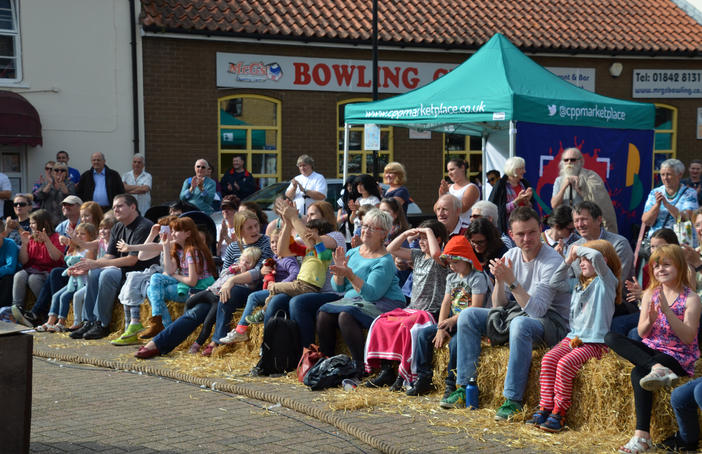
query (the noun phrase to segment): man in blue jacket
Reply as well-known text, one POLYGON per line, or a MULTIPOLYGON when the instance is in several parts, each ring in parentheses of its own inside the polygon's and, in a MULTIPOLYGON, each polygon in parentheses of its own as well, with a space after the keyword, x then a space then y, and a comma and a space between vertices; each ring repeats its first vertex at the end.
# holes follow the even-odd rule
POLYGON ((236 195, 241 200, 253 193, 259 189, 258 183, 251 173, 244 168, 245 158, 240 155, 234 155, 232 159, 232 167, 225 172, 221 180, 221 189, 223 197, 232 194, 236 195))

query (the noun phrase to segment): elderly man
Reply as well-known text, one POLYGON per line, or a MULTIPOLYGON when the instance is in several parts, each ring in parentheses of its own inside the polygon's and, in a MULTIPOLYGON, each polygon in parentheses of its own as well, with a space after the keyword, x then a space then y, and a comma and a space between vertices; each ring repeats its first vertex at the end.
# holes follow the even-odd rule
POLYGON ((242 200, 259 189, 257 181, 250 172, 247 171, 244 166, 245 162, 245 156, 241 155, 234 155, 232 159, 232 167, 225 172, 221 179, 220 184, 223 198, 232 193, 242 200))
POLYGON ((86 259, 75 265, 76 269, 88 271, 88 280, 82 315, 82 320, 86 323, 79 329, 70 334, 70 338, 101 339, 108 335, 114 301, 121 287, 126 273, 132 271, 140 271, 158 262, 158 258, 145 261, 138 261, 138 251, 123 253, 117 249, 117 242, 123 241, 130 245, 142 244, 148 236, 153 223, 139 215, 137 201, 131 194, 120 194, 115 197, 112 208, 117 222, 112 228, 110 242, 106 254, 98 260, 86 259))
POLYGON ((180 194, 180 200, 192 204, 205 213, 210 214, 214 211, 212 204, 216 193, 216 182, 207 175, 210 167, 208 162, 204 159, 198 159, 194 167, 195 175, 186 179, 183 184, 180 194))
POLYGON ((301 216, 306 215, 307 210, 312 203, 325 199, 327 194, 327 183, 324 176, 314 171, 314 159, 307 154, 298 157, 297 164, 300 174, 293 179, 287 189, 285 195, 292 200, 301 216))
POLYGON ((140 153, 135 153, 132 159, 132 170, 122 175, 122 179, 126 193, 132 194, 137 201, 139 210, 142 215, 151 207, 151 200, 152 178, 151 174, 145 171, 145 157, 140 153))
POLYGON ((91 162, 92 168, 81 175, 76 191, 76 195, 84 201, 94 201, 102 207, 103 211, 107 211, 112 207, 113 199, 116 195, 124 193, 124 187, 120 175, 115 171, 106 166, 104 154, 100 152, 96 152, 91 155, 91 162))
POLYGON ((75 186, 79 183, 81 175, 77 169, 73 168, 68 165, 69 160, 69 156, 67 152, 63 150, 57 152, 56 157, 56 162, 62 163, 66 165, 68 169, 68 176, 75 186))
MULTIPOLYGON (((540 241, 541 227, 538 213, 530 207, 518 207, 511 214, 509 220, 509 233, 518 246, 509 250, 502 258, 491 260, 490 270, 495 277, 495 285, 492 295, 492 307, 506 307, 514 317, 509 320, 508 331, 510 352, 503 393, 506 401, 497 411, 495 419, 506 420, 522 409, 522 401, 528 378, 534 342, 553 345, 562 339, 568 331, 570 296, 567 292, 559 292, 549 285, 551 277, 563 261, 562 256, 540 241)), ((488 331, 490 309, 470 307, 461 311, 457 324, 457 390, 441 401, 441 408, 465 408, 465 387, 476 375, 481 346, 481 339, 488 331)))
MULTIPOLYGON (((470 217, 471 221, 477 218, 483 217, 489 220, 496 228, 499 233, 499 227, 497 223, 498 219, 498 209, 495 204, 486 200, 475 202, 472 207, 470 217)), ((501 233, 501 239, 507 248, 511 248, 515 246, 514 242, 512 240, 506 233, 501 233)))
POLYGON ((461 209, 461 201, 456 197, 450 194, 444 194, 438 198, 434 205, 433 209, 438 221, 444 224, 450 237, 458 234, 463 235, 467 229, 467 224, 462 223, 460 219, 461 209))
POLYGON ((583 201, 590 201, 599 206, 603 214, 603 225, 606 230, 613 233, 618 233, 616 214, 610 197, 603 181, 597 173, 583 167, 583 156, 577 148, 567 148, 563 153, 559 164, 560 174, 556 179, 553 186, 553 193, 551 204, 553 210, 565 202, 573 207, 583 201))

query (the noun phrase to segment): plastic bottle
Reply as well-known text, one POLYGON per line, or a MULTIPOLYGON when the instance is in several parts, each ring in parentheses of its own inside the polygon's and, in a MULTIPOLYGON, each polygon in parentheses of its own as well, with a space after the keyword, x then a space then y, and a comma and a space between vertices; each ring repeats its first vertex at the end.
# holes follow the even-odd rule
POLYGON ((478 409, 479 399, 479 392, 476 379, 471 377, 465 389, 466 395, 466 407, 470 409, 474 410, 478 409))

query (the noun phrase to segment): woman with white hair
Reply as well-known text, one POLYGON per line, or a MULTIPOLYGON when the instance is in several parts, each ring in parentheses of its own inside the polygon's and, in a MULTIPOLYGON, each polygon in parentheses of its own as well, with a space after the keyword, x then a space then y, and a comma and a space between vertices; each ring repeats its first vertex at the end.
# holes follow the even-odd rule
POLYGON ((680 183, 685 170, 684 164, 676 159, 667 159, 661 163, 659 173, 662 185, 651 190, 647 199, 642 217, 642 222, 651 228, 648 233, 649 238, 656 231, 662 228, 672 228, 678 218, 690 219, 691 211, 698 209, 697 194, 695 190, 680 183))
POLYGON ((490 201, 494 203, 498 208, 498 227, 502 233, 506 233, 508 229, 507 223, 509 216, 514 209, 519 206, 528 206, 532 201, 533 191, 528 181, 522 177, 526 174, 525 166, 525 162, 523 158, 515 156, 506 160, 504 170, 504 174, 501 179, 497 182, 490 195, 490 201))
POLYGON ((334 264, 330 268, 333 275, 332 286, 334 290, 344 294, 342 299, 322 305, 319 310, 317 318, 317 331, 320 349, 324 355, 331 357, 334 353, 336 342, 336 330, 339 329, 356 365, 358 378, 363 374, 365 336, 364 329, 368 329, 375 318, 381 314, 405 306, 405 298, 401 291, 395 271, 394 259, 385 248, 385 239, 392 226, 392 220, 390 215, 374 207, 364 216, 361 231, 361 246, 353 249, 344 254, 343 248, 337 248, 334 255, 334 264))

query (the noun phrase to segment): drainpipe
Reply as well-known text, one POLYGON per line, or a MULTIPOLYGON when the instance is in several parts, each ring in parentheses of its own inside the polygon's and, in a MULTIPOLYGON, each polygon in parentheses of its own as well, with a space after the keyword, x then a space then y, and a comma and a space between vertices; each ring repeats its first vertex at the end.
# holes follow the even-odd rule
POLYGON ((129 0, 130 29, 131 41, 130 45, 131 49, 132 90, 133 106, 133 140, 134 154, 139 153, 140 149, 139 138, 139 104, 137 64, 137 56, 136 15, 135 0, 129 0))

